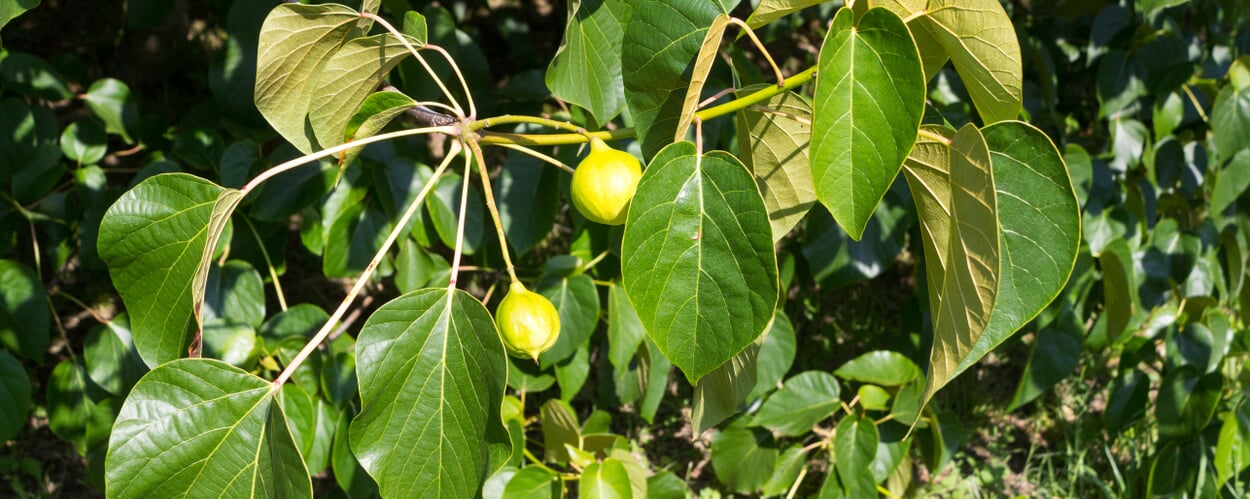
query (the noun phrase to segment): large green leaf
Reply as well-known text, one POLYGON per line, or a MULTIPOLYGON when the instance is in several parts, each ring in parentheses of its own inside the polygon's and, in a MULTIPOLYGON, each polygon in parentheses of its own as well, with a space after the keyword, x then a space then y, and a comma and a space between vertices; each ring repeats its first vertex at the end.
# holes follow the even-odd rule
POLYGON ((939 125, 924 125, 915 146, 903 165, 903 174, 909 186, 918 215, 925 263, 927 289, 929 298, 940 297, 940 291, 945 278, 947 255, 946 245, 949 240, 951 228, 950 144, 954 136, 954 131, 939 125))
POLYGON ((622 243, 622 271, 625 289, 650 337, 668 358, 693 382, 720 366, 758 338, 770 324, 779 298, 777 268, 767 213, 753 177, 735 157, 719 151, 700 156, 691 142, 679 142, 662 150, 644 173, 631 206, 622 243))
POLYGON ((188 174, 174 173, 149 177, 119 198, 107 211, 102 222, 98 242, 99 256, 107 263, 115 286, 127 306, 136 348, 149 367, 183 356, 200 328, 200 314, 211 255, 231 213, 242 197, 242 191, 223 188, 203 179, 188 174))
POLYGON ((562 43, 546 72, 546 85, 556 97, 587 109, 598 124, 606 123, 619 114, 625 105, 624 96, 620 90, 623 86, 621 60, 622 40, 632 12, 629 2, 622 0, 583 0, 569 3, 569 16, 562 43))
POLYGON ((944 281, 939 289, 939 295, 931 297, 934 336, 928 376, 927 398, 958 372, 958 364, 967 357, 986 327, 995 301, 1000 274, 1000 248, 998 214, 990 152, 980 131, 972 125, 965 125, 955 136, 951 144, 950 179, 950 239, 944 244, 946 269, 944 281))
POLYGON ((322 68, 352 33, 361 17, 355 10, 337 4, 308 5, 281 3, 270 12, 261 28, 258 45, 256 84, 254 98, 257 107, 274 129, 299 150, 307 154, 315 149, 316 137, 307 122, 311 101, 318 88, 322 68))
POLYGON ((506 381, 505 354, 494 322, 482 303, 464 292, 447 289, 426 289, 403 295, 379 308, 368 320, 357 339, 357 370, 363 409, 350 426, 350 446, 363 467, 378 481, 382 496, 409 497, 470 497, 477 494, 485 480, 503 465, 510 453, 510 441, 499 415, 506 381))
MULTIPOLYGON (((769 98, 762 105, 779 113, 763 112, 750 108, 737 112, 739 150, 750 152, 741 156, 744 163, 755 176, 769 214, 774 241, 779 241, 806 216, 810 207, 816 200, 808 154, 811 132, 812 106, 810 100, 801 94, 786 92, 769 98)), ((743 95, 765 87, 761 85, 742 89, 738 94, 743 95)))
POLYGON ((841 9, 835 17, 822 46, 819 62, 819 74, 815 92, 813 134, 811 138, 810 162, 816 195, 847 233, 859 240, 869 220, 914 144, 923 113, 925 94, 925 81, 918 53, 910 33, 898 16, 886 9, 872 9, 856 24, 851 9, 841 9))
POLYGON ((651 157, 672 141, 691 79, 693 62, 714 19, 729 12, 721 3, 702 0, 631 0, 632 17, 626 26, 622 43, 621 66, 630 69, 622 74, 626 101, 641 143, 644 156, 651 157))
POLYGON ((50 315, 46 292, 38 276, 34 270, 18 262, 10 260, 0 260, 0 346, 8 349, 24 357, 41 363, 50 344, 50 315))
MULTIPOLYGON (((991 287, 992 315, 978 317, 979 329, 951 329, 955 324, 934 322, 938 339, 931 357, 931 370, 924 400, 1038 314, 1062 289, 1074 264, 1080 236, 1079 209, 1064 162, 1051 141, 1041 131, 1020 122, 1004 122, 987 127, 983 132, 992 159, 995 212, 999 234, 998 278, 978 284, 991 287)), ((921 220, 929 278, 949 284, 951 270, 968 268, 953 257, 953 246, 965 244, 951 198, 956 193, 968 197, 968 202, 978 204, 985 200, 967 193, 959 178, 943 181, 943 169, 962 155, 947 150, 944 158, 942 134, 933 134, 933 139, 908 162, 907 173, 921 220), (945 231, 947 241, 928 240, 942 237, 945 231)), ((946 300, 965 300, 972 295, 951 295, 972 289, 930 283, 931 303, 935 317, 940 317, 939 307, 948 307, 946 300)), ((956 315, 968 317, 966 303, 948 308, 959 313, 942 319, 948 321, 956 315)), ((976 219, 973 225, 994 224, 994 219, 976 219)))
POLYGON ((751 426, 763 426, 783 436, 799 436, 811 431, 813 425, 830 416, 840 405, 840 386, 833 375, 822 371, 806 371, 788 379, 781 389, 771 395, 760 408, 751 422, 751 426))
MULTIPOLYGON (((349 121, 383 79, 409 52, 398 39, 388 33, 350 40, 343 44, 325 63, 317 73, 308 105, 308 121, 314 132, 317 143, 313 144, 316 148, 326 148, 343 143, 349 121)), ((420 46, 416 39, 408 39, 414 47, 420 46)))
POLYGON ((599 295, 593 280, 587 274, 580 274, 570 277, 555 277, 546 279, 539 283, 536 291, 548 298, 559 312, 561 329, 556 343, 547 351, 540 355, 540 364, 544 367, 563 361, 574 355, 575 351, 586 342, 597 325, 600 309, 599 295))
POLYGON ((876 494, 872 487, 875 482, 869 469, 876 456, 879 439, 879 435, 874 421, 865 414, 846 415, 837 425, 834 440, 835 467, 850 497, 863 497, 876 494))
POLYGON ((772 437, 765 430, 749 428, 740 420, 716 433, 712 440, 711 451, 713 468, 719 480, 735 492, 748 493, 761 488, 771 476, 778 457, 779 451, 772 437))
POLYGON ((286 423, 282 408, 275 401, 276 385, 216 360, 204 359, 181 359, 161 365, 144 377, 131 391, 113 427, 106 464, 107 493, 109 497, 179 497, 191 494, 218 497, 312 497, 310 478, 286 423))
POLYGON ((1023 97, 1023 77, 1022 58, 1017 35, 1010 18, 997 0, 929 0, 923 16, 918 18, 931 36, 938 41, 947 53, 985 124, 1016 119, 1021 109, 1023 97))
POLYGON ((1248 147, 1245 137, 1250 136, 1250 57, 1243 56, 1231 66, 1227 74, 1232 82, 1217 95, 1212 108, 1211 121, 1212 140, 1221 164, 1234 157, 1239 151, 1248 147))

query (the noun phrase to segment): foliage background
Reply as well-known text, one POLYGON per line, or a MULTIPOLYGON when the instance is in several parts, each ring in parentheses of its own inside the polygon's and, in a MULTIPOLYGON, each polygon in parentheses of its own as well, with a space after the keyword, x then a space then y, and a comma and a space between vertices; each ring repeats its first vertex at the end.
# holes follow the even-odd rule
MULTIPOLYGON (((1159 434, 1154 404, 1164 380, 1190 360, 1182 337, 1194 320, 1182 317, 1214 310, 1226 316, 1230 340, 1213 364, 1221 378, 1215 403, 1199 426, 1206 484, 1213 488, 1221 422, 1243 415, 1241 365, 1250 342, 1241 313, 1247 292, 1234 292, 1232 263, 1240 254, 1244 273, 1247 161, 1224 167, 1232 151, 1192 152, 1249 121, 1244 110, 1223 128, 1209 120, 1234 60, 1250 52, 1250 22, 1245 1, 1237 1, 1005 2, 1025 49, 1026 117, 1061 145, 1085 207, 1085 248, 1067 298, 1074 326, 1058 332, 1027 327, 937 396, 937 403, 963 426, 952 466, 916 469, 919 492, 1086 496, 1094 492, 1131 496, 1146 490, 1170 442, 1159 434), (1170 258, 1204 262, 1212 278, 1227 283, 1222 292, 1186 293, 1195 263, 1155 280, 1146 254, 1151 247, 1170 258), (1106 283, 1104 248, 1124 239, 1132 297, 1113 297, 1116 284, 1106 283), (1127 345, 1098 324, 1125 300, 1139 304, 1123 317, 1124 338, 1141 337, 1127 345), (1127 403, 1131 413, 1109 416, 1125 383, 1142 383, 1150 388, 1127 403), (1161 224, 1197 248, 1177 250, 1154 236, 1161 224), (1024 400, 1021 382, 1049 369, 1033 400, 1024 400), (1209 210, 1220 182, 1229 208, 1219 213, 1209 210), (1241 246, 1215 239, 1228 226, 1241 246), (1200 295, 1214 302, 1194 309, 1200 295), (1171 312, 1171 322, 1154 320, 1171 312)), ((108 122, 80 98, 100 78, 114 78, 130 88, 121 98, 136 111, 126 125, 131 137, 109 134, 97 172, 64 158, 24 191, 14 182, 0 211, 0 257, 36 270, 49 312, 47 352, 22 357, 21 365, 29 377, 33 410, 19 432, 0 449, 0 476, 13 494, 73 496, 98 494, 101 466, 85 449, 91 436, 60 429, 57 419, 79 413, 58 409, 57 366, 85 352, 91 330, 122 307, 92 247, 101 210, 139 178, 169 168, 204 174, 217 171, 223 155, 236 140, 253 140, 270 154, 282 143, 251 105, 250 56, 260 21, 275 1, 44 1, 0 30, 7 56, 0 60, 0 99, 21 99, 53 114, 58 136, 71 122, 108 122), (37 77, 54 73, 63 86, 37 77), (43 63, 16 60, 20 51, 43 63)), ((790 374, 813 370, 831 372, 865 352, 893 349, 923 364, 929 348, 915 265, 920 249, 908 202, 894 202, 879 237, 852 244, 823 212, 812 216, 781 248, 782 267, 791 278, 785 307, 799 341, 790 374)), ((459 52, 489 112, 556 112, 541 75, 560 43, 566 7, 562 1, 441 1, 472 41, 459 52)), ((693 490, 722 489, 709 458, 710 435, 692 440, 687 408, 691 389, 675 376, 653 426, 627 411, 615 415, 614 430, 642 443, 652 461, 684 474, 693 490)), ((304 247, 294 218, 275 244, 284 258, 283 284, 289 301, 331 308, 344 294, 344 281, 324 278, 320 258, 304 247)), ((763 39, 788 73, 810 65, 831 8, 826 4, 764 30, 763 39)), ((956 79, 941 74, 930 87, 930 102, 953 122, 973 115, 969 99, 956 79)), ((370 289, 361 315, 399 294, 392 278, 370 289)), ((588 388, 571 402, 583 419, 600 400, 594 372, 588 388)), ((383 14, 425 9, 424 2, 383 1, 383 14)), ((548 243, 526 258, 539 263, 570 248, 548 243)), ((334 488, 334 480, 322 474, 314 482, 321 492, 334 488)), ((1250 139, 1244 134, 1224 143, 1243 148, 1250 139)), ((569 214, 560 215, 565 229, 573 225, 569 214)))

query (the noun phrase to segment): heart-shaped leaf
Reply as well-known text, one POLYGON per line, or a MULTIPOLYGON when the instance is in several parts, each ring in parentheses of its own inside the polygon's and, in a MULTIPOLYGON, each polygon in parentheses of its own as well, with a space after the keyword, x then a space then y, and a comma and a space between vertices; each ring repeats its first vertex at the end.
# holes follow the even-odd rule
POLYGON ((760 408, 751 422, 751 426, 763 426, 784 436, 798 436, 811 431, 813 425, 831 415, 840 405, 840 386, 834 376, 826 372, 818 371, 806 371, 788 379, 781 389, 771 395, 760 408))
MULTIPOLYGON (((811 132, 812 103, 804 96, 790 91, 772 97, 762 103, 764 107, 778 112, 763 112, 750 108, 737 112, 739 149, 751 153, 742 155, 744 163, 754 175, 769 213, 774 241, 779 241, 804 218, 816 200, 808 154, 811 132)), ((739 96, 765 87, 761 85, 740 90, 739 96)))
POLYGON ((606 123, 619 114, 625 105, 622 79, 621 54, 624 32, 632 14, 631 4, 623 0, 584 0, 567 4, 570 10, 563 41, 546 72, 546 85, 554 95, 565 101, 587 109, 599 124, 606 123))
POLYGON ((771 322, 778 300, 777 266, 767 213, 753 177, 735 157, 719 151, 700 156, 693 144, 681 141, 662 150, 643 174, 631 205, 622 244, 622 271, 625 289, 647 333, 660 349, 693 382, 720 366, 758 338, 771 322))
POLYGON ((174 173, 149 177, 119 198, 104 215, 98 240, 99 255, 108 265, 113 282, 128 308, 136 348, 150 368, 183 356, 200 328, 200 313, 211 256, 234 208, 242 198, 242 191, 223 188, 206 180, 188 174, 174 173))
POLYGON ((869 219, 896 176, 904 160, 913 147, 924 110, 925 82, 918 52, 910 33, 899 17, 887 9, 872 9, 856 23, 851 9, 841 9, 835 17, 822 46, 814 101, 814 133, 811 138, 810 160, 816 195, 850 236, 858 240, 862 235, 869 219))
POLYGON ((131 391, 113 427, 106 464, 107 495, 111 497, 180 497, 190 492, 218 497, 312 497, 311 480, 288 428, 282 408, 276 402, 275 385, 232 366, 210 359, 180 359, 161 365, 144 377, 131 391))
POLYGON ((356 365, 362 405, 362 411, 351 424, 351 448, 361 464, 378 483, 383 496, 408 497, 471 497, 477 495, 486 479, 503 466, 511 452, 510 440, 499 416, 506 381, 505 352, 493 319, 481 303, 466 293, 449 289, 424 289, 395 298, 373 313, 358 336, 356 365))

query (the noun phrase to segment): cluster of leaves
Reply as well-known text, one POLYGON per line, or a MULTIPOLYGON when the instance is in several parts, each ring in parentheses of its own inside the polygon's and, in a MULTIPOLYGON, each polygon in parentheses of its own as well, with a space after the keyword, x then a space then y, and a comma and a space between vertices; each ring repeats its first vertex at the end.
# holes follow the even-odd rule
MULTIPOLYGON (((1032 333, 1031 351, 1010 409, 1045 404, 1048 391, 1074 373, 1106 385, 1095 438, 1105 449, 1118 481, 1102 488, 1123 494, 1240 494, 1250 460, 1250 415, 1240 388, 1245 351, 1247 186, 1250 182, 1250 85, 1245 2, 1141 2, 1130 7, 1066 1, 1035 17, 994 0, 760 1, 570 1, 559 47, 547 61, 524 13, 461 2, 414 11, 408 1, 366 1, 356 8, 238 0, 219 5, 225 43, 210 70, 211 107, 172 128, 144 111, 121 80, 85 78, 74 64, 0 51, 0 176, 9 181, 0 247, 0 385, 17 403, 0 408, 0 437, 22 433, 37 400, 28 371, 44 364, 54 330, 62 333, 42 404, 50 429, 85 457, 92 486, 118 497, 198 490, 230 495, 547 496, 683 497, 701 486, 747 494, 900 495, 916 492, 915 469, 946 469, 969 430, 937 391, 1021 330, 1032 333), (622 142, 647 165, 623 229, 588 222, 569 205, 569 176, 553 166, 575 164, 589 136, 622 142), (917 284, 888 306, 906 318, 889 342, 823 329, 830 312, 828 294, 882 275, 891 268, 917 284), (510 282, 523 282, 555 303, 562 325, 558 342, 535 361, 507 357, 490 311, 510 282), (672 440, 704 440, 715 480, 693 474, 672 440), (763 46, 791 43, 804 30, 820 49, 774 64, 763 46), (79 339, 63 323, 65 303, 82 303, 99 325, 79 339), (1070 78, 1088 80, 1095 116, 1074 108, 1070 78), (108 179, 108 169, 138 150, 144 160, 136 175, 108 179), (115 292, 125 314, 106 306, 115 292)), ((134 29, 170 12, 148 4, 128 11, 134 29)))

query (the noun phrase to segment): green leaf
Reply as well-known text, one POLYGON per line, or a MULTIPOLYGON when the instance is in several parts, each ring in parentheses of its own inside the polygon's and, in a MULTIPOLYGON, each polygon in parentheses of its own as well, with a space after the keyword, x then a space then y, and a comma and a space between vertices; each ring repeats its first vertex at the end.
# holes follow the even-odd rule
POLYGON ((574 412, 567 402, 557 399, 550 399, 540 407, 540 413, 543 438, 543 445, 545 452, 544 458, 546 461, 563 462, 568 462, 568 454, 565 449, 567 445, 576 449, 581 447, 581 428, 574 412))
POLYGON ((757 361, 760 341, 758 340, 695 383, 691 414, 691 422, 694 434, 698 435, 719 423, 738 413, 740 408, 756 385, 757 361))
POLYGON ((138 119, 138 108, 137 99, 131 96, 129 88, 126 84, 118 80, 110 78, 105 78, 94 82, 83 97, 84 101, 96 116, 102 120, 108 133, 120 135, 128 143, 134 143, 128 131, 133 127, 138 119))
POLYGON ((383 247, 390 229, 390 221, 383 211, 373 203, 363 202, 351 204, 338 213, 328 231, 322 262, 322 271, 328 277, 346 278, 358 275, 368 267, 373 257, 383 247))
POLYGON ((42 362, 51 340, 49 335, 50 323, 49 305, 46 299, 47 294, 38 276, 35 271, 16 261, 0 259, 0 322, 0 345, 27 359, 42 362))
POLYGON ((688 491, 685 483, 670 471, 661 470, 647 478, 647 493, 650 498, 655 499, 683 499, 687 497, 688 491))
POLYGON ((559 195, 560 181, 558 172, 536 158, 525 154, 509 151, 508 157, 494 183, 494 189, 507 241, 516 250, 518 255, 524 255, 549 236, 560 209, 559 195))
MULTIPOLYGON (((439 238, 448 248, 456 247, 457 233, 458 229, 463 177, 456 174, 445 174, 438 178, 438 185, 425 200, 425 206, 439 238)), ((469 188, 469 194, 462 251, 466 254, 474 254, 481 245, 484 232, 483 198, 479 190, 471 184, 469 188)))
POLYGON ((571 277, 556 277, 544 279, 537 287, 536 291, 550 300, 560 315, 560 332, 556 342, 549 350, 541 354, 539 358, 540 364, 545 367, 564 361, 573 355, 577 349, 585 343, 597 325, 600 311, 599 295, 593 280, 587 274, 579 274, 571 277))
MULTIPOLYGON (((1080 236, 1079 208, 1062 158, 1049 138, 1036 128, 1020 122, 1004 122, 987 127, 983 132, 993 163, 995 195, 997 207, 999 250, 1001 261, 997 263, 999 276, 996 281, 992 313, 979 335, 971 345, 960 345, 960 350, 965 352, 959 360, 948 365, 947 376, 957 375, 978 360, 1038 314, 1062 290, 1075 263, 1080 236)), ((925 400, 950 379, 937 375, 930 375, 925 400)), ((948 269, 958 261, 949 255, 944 260, 948 269)), ((984 200, 969 196, 968 201, 980 205, 984 200)), ((952 245, 961 241, 961 237, 951 236, 952 245)), ((942 301, 953 295, 943 292, 942 301)), ((947 361, 955 360, 948 350, 947 361)))
POLYGON ((1071 305, 1065 302, 1061 314, 1055 321, 1038 331, 1034 340, 1029 357, 1009 409, 1012 411, 1040 396, 1063 379, 1071 375, 1078 365, 1084 346, 1084 327, 1079 318, 1073 311, 1071 305))
MULTIPOLYGON (((0 3, 0 29, 13 19, 19 16, 25 12, 38 6, 41 0, 16 0, 18 1, 0 3)), ((4 47, 0 44, 0 48, 4 47)))
MULTIPOLYGON (((391 70, 404 58, 411 55, 399 40, 387 33, 367 37, 351 39, 342 44, 318 71, 310 90, 311 94, 307 106, 309 123, 315 134, 314 147, 323 149, 341 144, 347 135, 348 123, 391 70)), ((409 44, 416 44, 417 40, 409 40, 409 44)))
POLYGON ((728 14, 720 14, 713 19, 705 34, 698 53, 691 67, 690 82, 687 87, 674 135, 673 142, 684 140, 687 136, 699 103, 703 98, 702 93, 712 66, 716 59, 724 32, 731 19, 728 14))
POLYGON ((330 466, 330 457, 335 433, 339 426, 339 413, 322 399, 305 392, 298 384, 290 383, 284 385, 280 393, 279 400, 287 417, 288 425, 293 437, 299 448, 305 464, 311 474, 318 474, 330 466))
POLYGON ((619 114, 625 106, 625 97, 619 89, 623 88, 621 55, 625 26, 629 25, 632 9, 630 3, 623 0, 583 0, 579 2, 569 2, 569 15, 562 42, 545 73, 546 85, 556 97, 586 109, 599 124, 607 123, 619 114))
POLYGON ((573 355, 555 364, 555 374, 557 382, 560 386, 560 399, 567 401, 572 400, 581 390, 589 376, 590 368, 590 360, 589 341, 585 341, 574 350, 573 355))
POLYGON ((763 430, 748 428, 741 420, 717 432, 712 440, 711 451, 713 467, 720 482, 734 492, 749 493, 760 489, 772 475, 778 458, 779 452, 771 435, 763 430))
POLYGON ((127 306, 137 350, 150 367, 183 356, 200 328, 200 311, 211 257, 231 212, 242 198, 242 191, 222 188, 206 180, 186 174, 176 173, 149 177, 119 198, 107 211, 101 225, 98 246, 100 256, 108 265, 114 284, 127 306))
POLYGON ((1205 429, 1218 406, 1225 379, 1222 373, 1217 372, 1204 375, 1192 366, 1183 366, 1167 373, 1160 385, 1155 406, 1160 436, 1171 437, 1182 437, 1195 435, 1205 429))
POLYGON ((104 128, 93 120, 84 120, 72 123, 65 128, 60 139, 61 149, 66 158, 76 162, 80 165, 91 165, 99 162, 107 152, 107 138, 104 128))
POLYGON ((921 128, 921 133, 914 148, 904 163, 903 172, 913 198, 920 223, 926 274, 927 294, 931 300, 937 296, 940 301, 942 285, 945 281, 952 216, 950 207, 951 191, 950 171, 951 167, 951 155, 950 146, 955 134, 953 130, 940 125, 926 125, 921 128))
POLYGON ((146 365, 135 348, 127 316, 120 314, 107 323, 96 326, 88 333, 84 347, 84 360, 88 374, 92 381, 109 393, 123 398, 148 370, 146 365))
POLYGON ((1220 169, 1213 184, 1210 202, 1210 212, 1215 215, 1223 215, 1230 206, 1234 206, 1237 200, 1250 186, 1250 150, 1242 150, 1232 157, 1224 167, 1220 169))
POLYGON ((758 353, 757 366, 757 381, 755 387, 749 395, 748 400, 761 397, 768 392, 776 389, 794 363, 797 348, 794 327, 783 309, 779 307, 775 316, 773 324, 765 337, 758 353))
MULTIPOLYGON (((739 149, 751 153, 742 155, 743 162, 754 175, 769 213, 774 242, 779 241, 804 218, 816 200, 808 154, 811 132, 812 104, 806 96, 791 92, 786 92, 769 98, 760 105, 778 113, 759 112, 749 107, 737 113, 739 149)), ((738 95, 744 95, 764 87, 760 85, 739 90, 738 95)))
POLYGON ((627 369, 642 343, 646 333, 623 287, 614 282, 609 288, 608 299, 608 328, 607 332, 609 344, 608 357, 613 367, 619 370, 627 369))
POLYGON ((633 497, 628 473, 623 463, 616 459, 608 458, 599 463, 593 463, 586 467, 579 480, 578 492, 580 497, 588 499, 625 499, 633 497))
POLYGON ((1106 319, 1106 336, 1108 341, 1114 342, 1126 329, 1141 307, 1138 296, 1132 254, 1126 242, 1118 238, 1103 248, 1099 261, 1103 279, 1104 306, 1106 319))
POLYGON ((62 76, 52 64, 35 55, 19 52, 7 52, 0 55, 0 79, 10 91, 50 101, 60 101, 71 98, 75 95, 69 90, 62 76))
MULTIPOLYGON (((372 136, 383 129, 391 120, 405 111, 417 106, 416 101, 402 93, 388 90, 376 92, 368 95, 345 125, 343 138, 343 142, 361 139, 372 136)), ((353 149, 349 154, 358 151, 353 149)), ((350 163, 344 160, 344 164, 350 163)))
POLYGON ((886 386, 897 386, 906 384, 920 377, 920 370, 912 360, 900 353, 892 351, 879 350, 866 353, 847 362, 838 368, 833 374, 843 379, 886 386))
MULTIPOLYGON (((61 152, 56 142, 58 126, 56 117, 49 109, 39 106, 29 106, 21 99, 11 97, 0 101, 0 181, 13 181, 7 190, 21 201, 32 195, 37 199, 47 191, 40 188, 40 192, 26 192, 25 186, 19 186, 18 181, 29 175, 37 176, 56 167, 61 157, 61 152)), ((28 184, 29 180, 22 181, 28 184)))
POLYGON ((723 364, 758 338, 770 324, 778 299, 777 265, 766 211, 752 176, 735 157, 719 151, 700 156, 690 142, 679 142, 662 150, 643 174, 632 204, 643 209, 630 209, 622 244, 622 272, 626 291, 650 337, 671 362, 680 368, 692 383, 723 364))
POLYGON ((877 429, 872 419, 863 414, 845 416, 836 427, 834 441, 835 467, 852 497, 859 497, 863 494, 871 494, 873 490, 865 490, 861 488, 865 482, 874 483, 869 468, 876 456, 879 438, 877 429))
POLYGON ((908 29, 896 15, 885 9, 872 9, 856 24, 851 9, 841 9, 835 17, 822 45, 818 73, 838 78, 818 78, 813 103, 814 129, 820 131, 811 137, 810 160, 816 195, 843 228, 856 240, 860 238, 877 205, 885 194, 914 144, 923 113, 925 94, 925 82, 919 57, 908 29))
POLYGON ((303 153, 311 153, 315 148, 316 136, 306 124, 313 96, 317 93, 322 68, 332 57, 355 27, 360 18, 357 12, 349 8, 336 4, 306 5, 283 3, 273 8, 262 25, 258 42, 257 71, 254 98, 257 107, 269 123, 288 141, 303 153))
POLYGON ((826 372, 818 371, 806 371, 788 379, 780 390, 773 393, 762 405, 751 421, 750 426, 763 426, 783 436, 799 436, 811 431, 813 425, 830 416, 840 405, 840 386, 834 376, 826 372))
POLYGON ((690 67, 699 51, 709 27, 717 16, 728 14, 728 10, 718 3, 701 0, 680 0, 674 1, 641 0, 632 2, 633 12, 622 38, 621 67, 631 69, 623 72, 622 79, 626 102, 639 136, 644 157, 649 158, 654 156, 673 139, 691 79, 690 67))
POLYGON ((1015 28, 998 0, 929 0, 923 16, 918 19, 931 37, 939 42, 953 64, 978 111, 984 124, 1016 119, 1021 110, 1023 97, 1023 61, 1015 28))
POLYGON ((206 359, 181 359, 160 365, 143 378, 130 393, 113 427, 106 464, 107 496, 112 497, 173 497, 191 493, 223 497, 312 497, 311 481, 287 425, 280 405, 275 403, 276 387, 271 383, 216 360, 206 359))
MULTIPOLYGON (((1250 135, 1250 84, 1239 88, 1235 85, 1228 85, 1221 90, 1214 101, 1211 114, 1211 122, 1212 142, 1215 148, 1219 163, 1225 163, 1243 149, 1249 147, 1244 138, 1250 135)), ((1250 58, 1241 58, 1234 65, 1250 66, 1250 58)), ((1230 68, 1230 74, 1236 69, 1230 68)))
POLYGON ((7 441, 15 436, 26 424, 31 402, 31 385, 27 374, 18 360, 6 351, 0 349, 0 397, 10 402, 0 405, 0 441, 7 441))
POLYGON ((547 469, 539 466, 528 466, 516 472, 506 485, 501 497, 506 498, 542 499, 557 498, 561 497, 562 483, 557 476, 547 469))
POLYGON ((1243 401, 1233 410, 1225 414, 1218 438, 1214 459, 1214 466, 1216 470, 1220 487, 1232 477, 1240 473, 1250 465, 1250 415, 1247 404, 1243 401))
POLYGON ((363 467, 378 481, 382 496, 417 497, 469 497, 477 494, 483 482, 504 464, 511 452, 509 438, 499 416, 506 378, 504 350, 492 317, 482 304, 465 292, 446 289, 427 289, 403 295, 374 311, 357 338, 357 367, 362 409, 351 425, 351 447, 363 467))
POLYGON ((814 5, 824 2, 826 0, 761 0, 756 8, 746 20, 747 25, 753 29, 757 29, 770 23, 775 20, 808 7, 814 5))
POLYGON ((934 342, 930 357, 926 400, 959 371, 959 364, 966 359, 984 331, 994 305, 1000 275, 1000 247, 997 205, 990 153, 981 132, 971 125, 965 125, 955 136, 951 144, 950 185, 950 240, 938 247, 945 247, 945 278, 937 295, 929 297, 933 314, 934 342))
POLYGON ((402 33, 411 37, 422 45, 426 44, 428 39, 428 26, 425 17, 418 12, 414 11, 409 11, 404 14, 404 20, 402 33))
POLYGON ((57 364, 47 384, 48 426, 53 433, 62 439, 74 445, 79 455, 85 455, 88 447, 87 436, 87 425, 95 405, 88 393, 88 378, 84 367, 80 361, 67 359, 57 364))
POLYGON ((794 445, 784 450, 778 457, 772 474, 762 488, 763 494, 769 496, 779 496, 785 494, 794 484, 806 463, 807 453, 800 445, 794 445))

